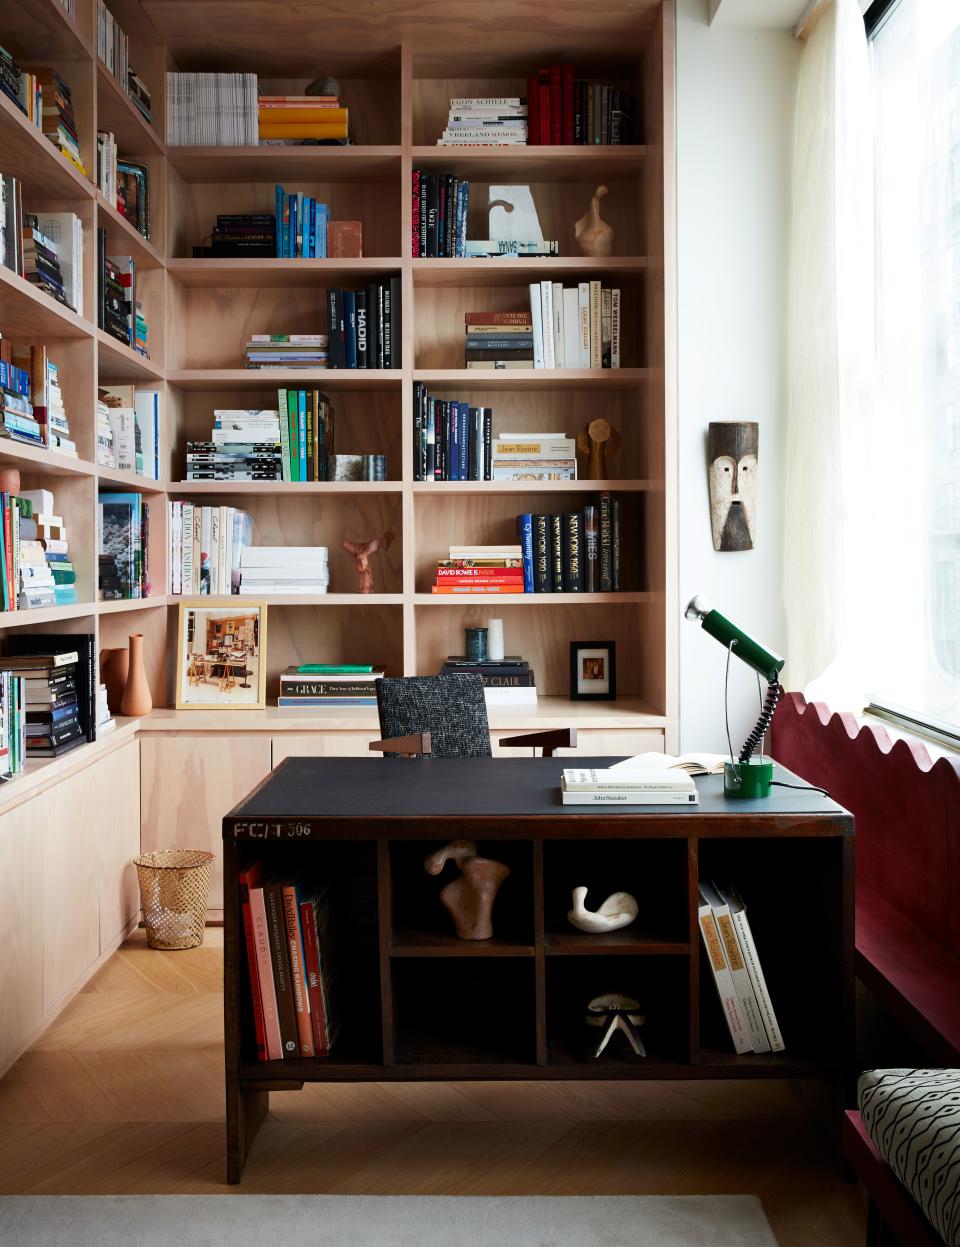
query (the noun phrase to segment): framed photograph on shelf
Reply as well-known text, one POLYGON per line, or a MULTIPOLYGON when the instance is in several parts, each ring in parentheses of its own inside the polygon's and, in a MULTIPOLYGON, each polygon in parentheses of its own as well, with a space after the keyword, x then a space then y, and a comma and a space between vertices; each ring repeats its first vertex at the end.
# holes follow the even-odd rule
POLYGON ((266 603, 237 596, 235 605, 213 605, 202 597, 183 602, 179 606, 176 682, 176 709, 264 709, 266 702, 266 603))
POLYGON ((616 670, 615 643, 611 641, 588 642, 584 641, 573 641, 570 648, 570 700, 616 700, 616 670))

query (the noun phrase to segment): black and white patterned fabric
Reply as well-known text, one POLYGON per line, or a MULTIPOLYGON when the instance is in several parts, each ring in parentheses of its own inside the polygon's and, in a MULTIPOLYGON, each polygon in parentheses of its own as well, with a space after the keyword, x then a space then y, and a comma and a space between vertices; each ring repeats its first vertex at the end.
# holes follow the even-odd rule
POLYGON ((857 1089, 861 1116, 869 1135, 897 1177, 911 1193, 947 1247, 960 1247, 960 1069, 892 1069, 868 1071, 861 1076, 857 1089))
POLYGON ((384 738, 393 738, 426 731, 431 733, 431 755, 437 757, 478 757, 491 756, 488 720, 482 681, 479 675, 452 675, 448 676, 420 676, 400 678, 381 678, 375 682, 381 733, 384 738))

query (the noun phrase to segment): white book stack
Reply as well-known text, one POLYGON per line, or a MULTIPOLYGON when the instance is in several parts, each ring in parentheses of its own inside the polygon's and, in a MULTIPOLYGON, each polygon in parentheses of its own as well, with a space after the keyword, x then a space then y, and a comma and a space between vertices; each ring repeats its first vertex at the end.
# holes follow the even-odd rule
POLYGON ((534 351, 533 367, 539 369, 580 369, 621 368, 621 293, 619 288, 604 289, 600 281, 582 281, 575 287, 564 287, 560 282, 542 281, 529 284, 529 293, 534 351))
POLYGON ((445 146, 490 146, 527 145, 527 101, 520 97, 459 97, 451 99, 447 125, 436 145, 445 146))
POLYGON ((96 732, 98 737, 116 728, 116 720, 112 718, 108 705, 106 684, 100 683, 97 689, 97 723, 96 732))
POLYGON ((566 805, 674 805, 693 806, 699 803, 698 791, 691 776, 683 772, 667 773, 663 770, 652 770, 646 773, 636 772, 626 776, 611 769, 566 769, 562 772, 561 785, 562 803, 566 805))
POLYGON ((168 72, 167 77, 167 117, 166 140, 168 145, 230 147, 257 146, 259 142, 258 90, 256 73, 180 73, 168 72))
POLYGON ((50 448, 74 458, 78 457, 75 443, 70 437, 69 425, 59 380, 59 373, 57 365, 51 361, 47 361, 46 390, 46 402, 47 428, 50 448))
POLYGON ((510 481, 577 480, 576 441, 563 433, 523 433, 501 432, 492 442, 491 460, 493 481, 510 481))
POLYGON ((113 434, 108 407, 102 399, 97 401, 97 464, 111 469, 116 467, 116 459, 113 442, 113 434))
POLYGON ((251 546, 243 550, 239 594, 245 596, 327 594, 329 587, 328 548, 324 546, 289 547, 279 546, 251 546))

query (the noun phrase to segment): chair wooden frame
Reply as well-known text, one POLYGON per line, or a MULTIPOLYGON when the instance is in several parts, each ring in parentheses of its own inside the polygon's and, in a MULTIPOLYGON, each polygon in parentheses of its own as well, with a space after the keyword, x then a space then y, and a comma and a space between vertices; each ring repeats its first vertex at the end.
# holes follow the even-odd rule
MULTIPOLYGON (((575 748, 577 743, 577 728, 559 728, 532 732, 500 739, 498 743, 503 747, 542 748, 542 757, 552 757, 557 748, 575 748)), ((431 756, 431 737, 428 731, 395 738, 382 739, 369 743, 369 750, 405 757, 431 756)))

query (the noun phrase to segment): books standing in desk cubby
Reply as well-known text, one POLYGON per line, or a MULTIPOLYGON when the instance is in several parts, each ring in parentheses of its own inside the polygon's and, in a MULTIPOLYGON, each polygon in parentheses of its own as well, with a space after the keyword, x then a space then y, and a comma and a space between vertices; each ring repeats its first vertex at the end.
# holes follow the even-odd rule
POLYGON ((633 143, 637 111, 635 98, 629 93, 602 83, 577 79, 573 63, 560 63, 541 69, 528 79, 528 143, 536 145, 620 145, 633 143))
POLYGON ((401 368, 401 280, 399 276, 373 282, 358 290, 327 288, 329 368, 364 368, 397 369, 401 368))
MULTIPOLYGON (((567 288, 558 282, 542 281, 529 284, 533 367, 539 369, 619 369, 621 365, 621 293, 618 288, 606 289, 599 280, 588 280, 567 288)), ((494 363, 486 366, 500 367, 509 365, 494 363)))
POLYGON ((98 502, 98 586, 100 600, 127 600, 144 598, 150 595, 149 538, 149 505, 139 492, 100 491, 98 502))
POLYGON ((731 1040, 737 1053, 783 1051, 785 1047, 744 904, 738 892, 731 888, 721 888, 711 882, 700 882, 699 888, 698 924, 731 1040))
POLYGON ((332 993, 333 980, 330 929, 330 894, 326 889, 297 883, 284 876, 266 876, 262 863, 258 862, 240 873, 240 905, 246 949, 257 1057, 260 1061, 328 1056, 336 1040, 339 1022, 332 993))
POLYGON ((350 706, 377 707, 375 682, 386 675, 384 666, 371 664, 303 664, 286 668, 280 675, 279 707, 290 710, 350 706))
POLYGON ((242 552, 252 543, 253 519, 249 512, 230 506, 204 506, 182 501, 170 501, 168 505, 169 569, 169 592, 176 595, 226 595, 239 593, 242 552))
POLYGON ((98 229, 98 326, 124 345, 149 359, 147 341, 148 327, 138 295, 135 259, 130 256, 107 256, 106 251, 106 230, 98 229))
POLYGON ((562 513, 531 513, 518 516, 517 527, 521 542, 526 591, 540 593, 617 592, 621 590, 621 539, 620 500, 604 492, 598 505, 587 505, 581 511, 562 513))

